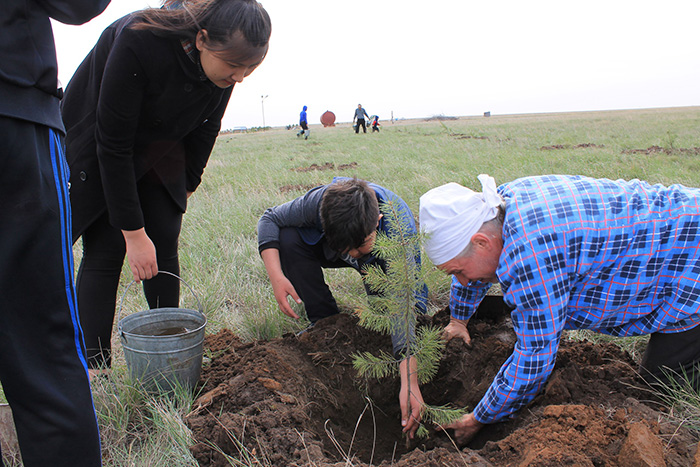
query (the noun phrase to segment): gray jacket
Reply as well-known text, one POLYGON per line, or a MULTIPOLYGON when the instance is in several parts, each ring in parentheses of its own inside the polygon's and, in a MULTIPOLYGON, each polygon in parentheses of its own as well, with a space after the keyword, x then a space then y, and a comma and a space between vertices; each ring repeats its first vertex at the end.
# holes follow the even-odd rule
POLYGON ((369 116, 364 108, 358 108, 355 110, 355 114, 353 120, 358 119, 364 119, 365 117, 369 118, 369 116))
MULTIPOLYGON (((289 202, 267 209, 258 222, 258 243, 260 252, 269 248, 279 249, 279 232, 282 227, 296 227, 305 243, 314 245, 323 240, 324 234, 320 217, 320 208, 322 197, 329 185, 324 185, 312 189, 305 194, 289 202)), ((331 250, 324 241, 322 247, 327 260, 333 261, 341 259, 360 272, 364 266, 376 264, 386 271, 385 261, 371 254, 359 259, 331 250)), ((380 205, 386 200, 390 200, 401 205, 404 216, 403 220, 415 233, 416 225, 410 210, 404 201, 391 191, 378 185, 367 182, 375 192, 380 205)), ((394 353, 398 355, 405 349, 406 340, 402 333, 395 333, 392 337, 394 353)), ((423 289, 417 293, 417 311, 423 314, 426 310, 428 288, 424 285, 423 289)), ((377 230, 388 234, 392 223, 385 217, 381 218, 377 230)), ((420 253, 417 251, 415 259, 420 265, 420 253)), ((335 177, 333 182, 345 179, 344 177, 335 177)))

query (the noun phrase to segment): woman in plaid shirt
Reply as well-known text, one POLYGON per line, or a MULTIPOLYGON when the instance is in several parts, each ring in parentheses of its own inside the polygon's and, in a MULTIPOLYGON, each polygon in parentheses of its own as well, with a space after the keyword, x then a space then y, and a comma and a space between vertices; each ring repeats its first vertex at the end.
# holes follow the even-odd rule
POLYGON ((425 245, 428 256, 443 271, 453 276, 450 304, 452 319, 446 330, 448 336, 470 340, 466 325, 493 281, 500 283, 506 304, 513 308, 511 316, 517 339, 513 354, 507 359, 475 410, 452 425, 459 442, 469 441, 482 426, 510 416, 531 401, 543 387, 554 366, 563 329, 587 329, 619 337, 652 334, 640 368, 649 382, 666 381, 669 373, 687 375, 696 387, 700 386, 700 325, 700 189, 649 184, 638 180, 626 181, 555 175, 522 178, 496 188, 493 178, 480 174, 484 193, 476 193, 453 182, 434 189, 420 197, 420 228, 431 235, 425 245))

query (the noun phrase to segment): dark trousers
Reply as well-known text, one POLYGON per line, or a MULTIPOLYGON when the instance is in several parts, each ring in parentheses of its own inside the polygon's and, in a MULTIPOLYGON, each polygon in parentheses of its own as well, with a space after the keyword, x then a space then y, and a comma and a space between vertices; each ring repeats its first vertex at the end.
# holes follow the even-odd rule
POLYGON ((677 333, 652 333, 650 339, 642 359, 640 371, 645 380, 651 384, 661 383, 667 385, 671 382, 670 378, 683 385, 683 379, 687 378, 696 390, 700 390, 700 325, 690 330, 677 333))
POLYGON ((338 313, 337 303, 324 279, 323 268, 340 268, 352 266, 341 260, 330 261, 325 257, 323 249, 323 239, 315 245, 309 245, 304 242, 296 228, 282 228, 280 232, 280 259, 283 272, 293 285, 304 304, 308 318, 311 322, 315 322, 325 317, 338 313))
POLYGON ((365 120, 363 119, 358 118, 357 121, 355 128, 355 132, 358 133, 359 133, 360 125, 362 128, 364 133, 366 133, 366 127, 365 120))
MULTIPOLYGON (((104 213, 99 219, 86 229, 82 236, 83 244, 83 255, 77 278, 78 305, 85 338, 89 368, 109 367, 111 363, 111 340, 119 281, 125 256, 125 241, 122 232, 109 223, 108 214, 104 213)), ((159 270, 179 275, 178 241, 182 222, 182 213, 163 186, 149 175, 137 183, 141 207, 144 215, 146 233, 155 245, 159 270)), ((163 274, 143 282, 143 289, 150 308, 167 307, 179 307, 179 279, 163 274)), ((124 314, 140 310, 122 310, 124 314)))
POLYGON ((13 413, 24 465, 28 467, 50 466, 93 467, 101 465, 100 441, 85 360, 83 341, 78 316, 73 278, 73 260, 71 242, 70 204, 67 189, 67 169, 61 140, 58 134, 45 126, 0 116, 0 381, 13 413))

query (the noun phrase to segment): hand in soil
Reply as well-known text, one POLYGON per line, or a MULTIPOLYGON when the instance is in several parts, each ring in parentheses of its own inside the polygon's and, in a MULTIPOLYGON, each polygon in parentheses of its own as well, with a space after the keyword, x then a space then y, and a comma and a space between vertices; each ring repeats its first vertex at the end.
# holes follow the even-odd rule
POLYGON ((471 339, 467 327, 468 320, 460 320, 456 318, 451 318, 449 324, 445 327, 444 332, 444 336, 448 341, 454 338, 459 338, 463 340, 467 346, 471 348, 471 339))
POLYGON ((480 422, 478 422, 472 412, 464 415, 458 420, 446 426, 437 428, 438 431, 450 429, 454 429, 454 436, 458 445, 462 446, 469 442, 478 432, 484 425, 480 422))
POLYGON ((400 365, 401 385, 399 399, 401 410, 401 423, 403 428, 402 432, 407 434, 409 439, 413 439, 416 432, 419 427, 423 408, 425 404, 421 393, 416 374, 417 368, 417 363, 415 357, 409 357, 410 364, 407 370, 407 360, 402 361, 400 365))

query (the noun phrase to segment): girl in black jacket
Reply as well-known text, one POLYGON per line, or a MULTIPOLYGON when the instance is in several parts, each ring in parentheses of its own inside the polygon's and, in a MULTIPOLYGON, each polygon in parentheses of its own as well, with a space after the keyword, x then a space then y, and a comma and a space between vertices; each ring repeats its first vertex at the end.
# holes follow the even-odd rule
POLYGON ((88 355, 88 366, 94 369, 110 366, 110 342, 120 273, 125 253, 135 281, 144 281, 144 291, 150 307, 179 307, 179 280, 167 275, 156 276, 159 270, 179 274, 178 239, 188 197, 196 190, 216 139, 233 86, 254 71, 266 56, 271 28, 268 14, 256 0, 168 0, 162 9, 147 9, 124 17, 107 28, 68 84, 62 107, 63 119, 67 128, 67 156, 71 171, 71 200, 73 207, 73 240, 83 238, 83 255, 77 278, 78 302, 88 355))

